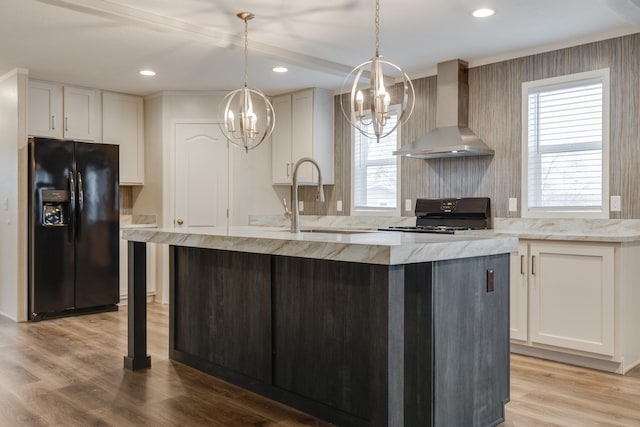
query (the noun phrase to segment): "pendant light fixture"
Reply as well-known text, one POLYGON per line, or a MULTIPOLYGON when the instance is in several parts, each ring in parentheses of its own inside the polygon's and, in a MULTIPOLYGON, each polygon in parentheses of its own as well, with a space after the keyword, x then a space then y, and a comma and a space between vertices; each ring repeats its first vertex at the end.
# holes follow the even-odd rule
POLYGON ((375 19, 375 55, 372 59, 357 66, 346 78, 343 88, 343 93, 350 92, 350 106, 347 112, 345 105, 341 103, 343 112, 350 124, 368 138, 379 140, 389 135, 400 125, 406 122, 412 113, 415 101, 415 95, 413 85, 407 74, 398 66, 381 58, 379 50, 380 16, 380 0, 376 0, 375 19), (397 121, 393 121, 394 125, 388 124, 389 109, 392 104, 400 104, 400 112, 397 121), (402 97, 393 95, 389 90, 402 79, 402 97), (390 80, 385 86, 385 72, 390 80))
POLYGON ((275 123, 275 116, 272 105, 269 100, 260 90, 248 88, 248 21, 256 16, 249 12, 240 12, 235 15, 245 23, 244 38, 244 86, 227 94, 222 101, 224 108, 223 116, 219 126, 227 140, 238 147, 244 148, 246 152, 257 147, 272 134, 275 123))

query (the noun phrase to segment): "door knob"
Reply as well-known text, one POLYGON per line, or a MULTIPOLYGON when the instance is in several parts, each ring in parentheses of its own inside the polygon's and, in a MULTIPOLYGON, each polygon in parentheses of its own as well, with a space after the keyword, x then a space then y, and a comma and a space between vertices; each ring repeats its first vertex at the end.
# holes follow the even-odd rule
POLYGON ((182 219, 178 219, 177 222, 178 225, 183 225, 183 221, 182 219))

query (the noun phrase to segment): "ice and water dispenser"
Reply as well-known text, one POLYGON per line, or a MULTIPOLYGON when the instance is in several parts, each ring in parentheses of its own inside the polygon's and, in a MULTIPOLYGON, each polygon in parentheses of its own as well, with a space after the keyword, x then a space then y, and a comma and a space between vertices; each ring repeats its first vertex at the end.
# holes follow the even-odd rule
POLYGON ((69 191, 63 190, 42 190, 42 226, 63 226, 68 224, 70 195, 69 191))

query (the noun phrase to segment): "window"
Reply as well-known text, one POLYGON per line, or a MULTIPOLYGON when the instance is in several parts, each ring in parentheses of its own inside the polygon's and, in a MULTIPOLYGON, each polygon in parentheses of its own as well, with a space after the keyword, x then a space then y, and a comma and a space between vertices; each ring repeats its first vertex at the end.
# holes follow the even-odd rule
MULTIPOLYGON (((379 142, 375 139, 370 139, 360 133, 357 129, 353 128, 352 173, 352 190, 351 211, 352 215, 365 215, 369 214, 390 215, 400 215, 399 193, 400 161, 398 156, 394 156, 392 152, 398 149, 400 138, 400 126, 385 138, 381 138, 379 142)), ((394 126, 397 122, 399 114, 399 106, 390 106, 388 122, 388 126, 394 126)), ((373 134, 373 127, 369 131, 373 134)))
POLYGON ((609 69, 523 83, 523 216, 536 217, 608 217, 608 149, 609 69))

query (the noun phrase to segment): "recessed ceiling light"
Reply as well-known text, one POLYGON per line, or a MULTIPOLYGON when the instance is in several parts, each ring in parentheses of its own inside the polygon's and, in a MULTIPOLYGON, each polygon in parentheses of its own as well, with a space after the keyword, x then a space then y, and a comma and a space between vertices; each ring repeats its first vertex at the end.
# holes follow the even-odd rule
POLYGON ((140 73, 138 74, 145 76, 155 76, 156 74, 157 73, 151 70, 142 70, 138 72, 140 73))
POLYGON ((273 68, 272 71, 278 73, 284 73, 288 72, 288 69, 286 67, 278 66, 273 68))
POLYGON ((481 8, 472 12, 472 16, 479 18, 483 18, 491 16, 496 12, 492 9, 486 8, 481 8))

